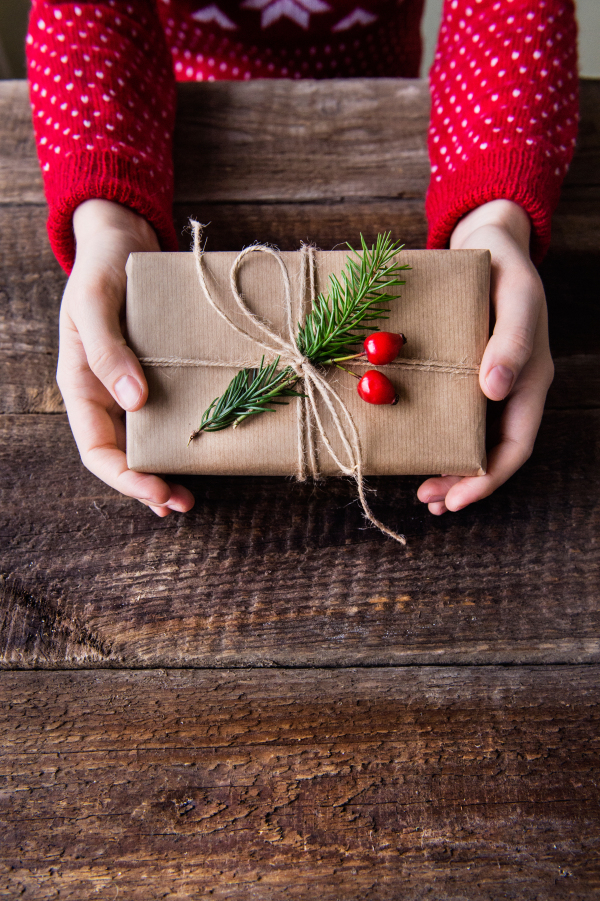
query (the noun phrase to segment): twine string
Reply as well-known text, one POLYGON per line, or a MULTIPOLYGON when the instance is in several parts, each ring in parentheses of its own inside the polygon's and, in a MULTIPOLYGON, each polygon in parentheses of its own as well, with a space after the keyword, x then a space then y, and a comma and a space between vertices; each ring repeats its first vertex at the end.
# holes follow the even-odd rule
MULTIPOLYGON (((230 272, 230 288, 235 301, 245 317, 251 321, 269 341, 254 340, 265 349, 280 356, 284 364, 290 366, 299 378, 303 379, 306 387, 310 406, 309 415, 304 423, 310 433, 311 412, 320 436, 339 469, 347 475, 354 475, 358 467, 355 457, 360 456, 360 447, 357 440, 358 434, 354 427, 352 436, 348 436, 335 408, 335 401, 346 411, 352 428, 354 424, 345 405, 337 393, 323 378, 308 358, 304 357, 297 345, 293 317, 291 286, 288 270, 278 251, 265 245, 256 244, 244 249, 235 259, 230 272), (284 306, 289 337, 288 341, 268 326, 266 322, 249 309, 238 287, 237 278, 244 260, 248 255, 256 252, 268 254, 276 260, 280 268, 284 290, 284 306), (348 463, 344 463, 335 452, 323 426, 316 402, 315 389, 325 402, 330 411, 348 457, 348 463)), ((235 331, 251 339, 250 334, 236 324, 215 302, 210 293, 205 275, 201 242, 202 225, 194 220, 190 220, 194 238, 193 251, 200 284, 208 303, 235 331)), ((306 272, 306 262, 308 257, 308 277, 312 296, 315 280, 310 261, 314 256, 314 248, 304 245, 302 252, 302 274, 306 272)), ((301 479, 305 477, 306 457, 303 439, 299 446, 299 461, 298 472, 301 479)))
MULTIPOLYGON (((197 358, 165 357, 147 357, 143 356, 138 359, 144 366, 162 368, 204 368, 208 367, 221 368, 258 368, 260 361, 247 359, 236 361, 205 360, 197 358)), ((430 360, 407 359, 386 364, 389 369, 405 369, 417 371, 444 373, 459 375, 479 374, 479 368, 466 363, 451 363, 434 359, 430 360)), ((360 360, 353 360, 351 364, 355 367, 366 367, 374 365, 360 360)))
MULTIPOLYGON (((236 303, 246 319, 262 333, 263 339, 257 338, 231 319, 215 301, 208 286, 201 243, 203 225, 190 219, 193 235, 193 252, 198 280, 206 300, 213 309, 234 331, 258 345, 274 357, 278 356, 304 381, 305 395, 298 402, 298 457, 297 478, 302 481, 307 479, 307 470, 314 479, 319 477, 315 438, 316 432, 341 473, 354 478, 365 517, 382 532, 402 544, 407 544, 404 536, 391 530, 375 517, 368 504, 364 485, 362 449, 359 434, 349 409, 338 393, 308 358, 304 357, 297 345, 297 335, 293 319, 292 294, 289 273, 279 251, 269 246, 257 244, 244 249, 235 259, 230 271, 230 289, 236 303), (287 333, 287 339, 273 330, 266 322, 249 309, 238 287, 238 275, 245 259, 252 253, 263 253, 274 258, 279 267, 282 279, 287 333), (345 462, 332 446, 319 411, 317 399, 321 400, 328 409, 346 456, 345 462)), ((316 297, 315 247, 303 244, 301 248, 301 264, 297 294, 299 299, 298 317, 302 326, 305 318, 307 293, 313 308, 316 297)), ((170 368, 185 367, 249 368, 259 364, 245 361, 221 361, 164 357, 140 357, 142 365, 170 368)), ((478 374, 479 369, 465 362, 455 364, 434 360, 403 360, 390 364, 396 368, 445 373, 478 374)))
MULTIPOLYGON (((299 481, 306 481, 308 472, 313 479, 318 480, 320 476, 317 460, 314 438, 314 427, 311 416, 310 399, 306 396, 301 396, 297 402, 298 415, 297 419, 298 439, 298 468, 296 476, 299 481)), ((298 300, 298 324, 301 328, 305 322, 307 304, 306 299, 308 293, 312 309, 316 296, 316 281, 315 276, 314 253, 309 245, 301 244, 300 268, 297 294, 298 300)), ((295 334, 291 317, 288 317, 288 333, 295 343, 295 334)))
MULTIPOLYGON (((306 394, 305 403, 299 404, 298 443, 298 479, 305 480, 307 467, 313 475, 318 475, 314 437, 315 430, 340 471, 354 478, 365 517, 385 534, 405 546, 406 540, 404 536, 391 530, 375 517, 367 502, 364 485, 362 451, 358 431, 348 408, 340 396, 308 358, 304 357, 297 345, 293 316, 291 285, 288 270, 279 252, 265 245, 253 245, 243 250, 235 259, 230 272, 230 289, 237 305, 246 318, 263 334, 265 340, 257 339, 232 320, 215 301, 208 286, 204 264, 204 252, 201 246, 202 225, 191 218, 190 223, 193 234, 193 252, 199 283, 206 300, 213 309, 231 328, 244 337, 248 338, 270 353, 278 356, 303 380, 306 394), (250 310, 238 288, 237 277, 244 260, 250 253, 262 253, 273 257, 278 264, 282 278, 288 340, 271 329, 267 323, 250 310), (333 448, 322 421, 317 402, 317 396, 323 401, 329 411, 347 457, 345 462, 333 448)), ((316 273, 314 247, 303 244, 300 280, 300 319, 304 316, 304 301, 307 283, 312 302, 316 294, 316 273)), ((149 366, 205 365, 230 368, 233 364, 229 362, 140 357, 141 364, 149 366)))

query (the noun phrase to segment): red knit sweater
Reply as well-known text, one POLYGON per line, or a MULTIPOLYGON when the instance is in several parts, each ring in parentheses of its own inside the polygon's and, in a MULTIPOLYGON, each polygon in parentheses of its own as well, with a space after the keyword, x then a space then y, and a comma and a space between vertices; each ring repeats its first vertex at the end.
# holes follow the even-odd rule
MULTIPOLYGON (((34 125, 49 207, 49 236, 59 261, 69 273, 74 260, 73 211, 85 198, 100 197, 120 202, 145 216, 153 225, 165 250, 178 248, 171 215, 173 184, 171 147, 175 105, 175 81, 284 77, 309 78, 364 76, 417 77, 421 52, 419 25, 424 0, 357 0, 302 0, 101 0, 75 3, 62 0, 33 0, 27 43, 34 125)), ((445 247, 456 221, 472 208, 495 198, 510 198, 523 206, 533 222, 532 258, 540 260, 549 243, 551 215, 573 152, 577 121, 576 28, 572 0, 445 0, 439 43, 431 73, 432 109, 429 142, 432 176, 427 202, 430 247, 445 247)))

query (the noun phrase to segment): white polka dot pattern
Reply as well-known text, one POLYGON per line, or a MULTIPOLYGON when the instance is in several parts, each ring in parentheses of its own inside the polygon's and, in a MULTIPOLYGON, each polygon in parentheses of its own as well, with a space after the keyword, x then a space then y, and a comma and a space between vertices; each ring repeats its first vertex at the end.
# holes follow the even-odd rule
POLYGON ((455 221, 473 207, 497 197, 507 197, 521 203, 529 213, 536 231, 533 249, 539 258, 549 240, 549 219, 573 153, 578 120, 576 38, 573 4, 568 0, 445 0, 438 47, 430 74, 432 109, 429 137, 432 177, 427 206, 430 223, 430 246, 445 246, 455 221))
POLYGON ((150 218, 166 246, 177 248, 169 210, 172 200, 172 139, 175 103, 174 81, 169 53, 160 24, 148 3, 86 2, 57 4, 34 0, 27 39, 28 69, 32 110, 40 161, 50 207, 49 232, 55 253, 68 270, 74 254, 71 220, 73 209, 85 198, 101 196, 130 206, 150 218))
POLYGON ((350 0, 219 0, 215 3, 185 0, 33 0, 27 44, 32 106, 40 160, 50 209, 48 227, 52 246, 63 267, 70 271, 74 256, 72 212, 86 197, 104 197, 130 206, 152 222, 165 249, 176 249, 177 241, 171 217, 172 178, 171 145, 175 104, 174 81, 287 77, 375 76, 379 75, 416 76, 420 58, 419 22, 424 0, 366 0, 367 11, 350 0))
MULTIPOLYGON (((350 0, 221 0, 217 3, 181 0, 81 0, 33 0, 27 44, 32 107, 39 154, 50 208, 49 232, 56 255, 68 270, 74 254, 71 219, 74 208, 87 197, 102 196, 130 206, 153 223, 165 248, 177 247, 171 216, 172 178, 171 146, 175 104, 174 82, 278 77, 413 76, 418 72, 420 49, 419 22, 424 0, 367 0, 359 5, 350 0)), ((549 216, 572 154, 578 113, 573 0, 446 0, 439 44, 431 75, 433 105, 429 141, 433 176, 427 202, 431 246, 444 246, 455 222, 470 208, 500 195, 514 198, 530 212, 541 247, 549 234, 549 216)))

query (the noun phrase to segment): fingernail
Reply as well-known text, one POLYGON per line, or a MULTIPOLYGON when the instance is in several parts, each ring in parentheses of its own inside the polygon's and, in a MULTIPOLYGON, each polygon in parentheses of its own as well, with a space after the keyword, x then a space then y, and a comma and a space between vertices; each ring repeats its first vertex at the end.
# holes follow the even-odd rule
POLYGON ((445 495, 430 495, 432 496, 428 497, 426 503, 431 503, 443 501, 445 500, 445 495))
POLYGON ((514 378, 514 374, 510 369, 502 365, 497 365, 491 370, 486 379, 486 384, 491 394, 503 399, 508 393, 512 385, 514 378))
POLYGON ((118 400, 123 409, 128 410, 136 406, 140 399, 142 393, 142 389, 139 383, 131 375, 125 375, 120 378, 115 385, 114 389, 118 400))

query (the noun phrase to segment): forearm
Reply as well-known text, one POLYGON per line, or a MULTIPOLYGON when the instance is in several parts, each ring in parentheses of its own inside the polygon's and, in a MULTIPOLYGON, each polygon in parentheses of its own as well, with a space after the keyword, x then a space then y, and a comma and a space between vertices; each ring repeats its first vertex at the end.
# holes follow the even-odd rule
POLYGON ((175 102, 175 89, 170 57, 154 6, 142 0, 89 3, 57 3, 50 0, 33 0, 27 44, 32 106, 38 150, 49 207, 49 234, 54 251, 65 270, 71 271, 75 250, 71 216, 78 205, 89 198, 104 198, 131 208, 152 223, 164 248, 171 249, 178 247, 172 223, 172 154, 171 147, 175 102), (147 58, 153 61, 153 73, 148 72, 147 58))
POLYGON ((432 176, 426 204, 430 226, 429 247, 445 247, 457 221, 472 209, 501 197, 515 201, 528 213, 532 226, 531 253, 538 263, 549 243, 551 215, 573 152, 577 123, 576 30, 572 0, 548 0, 543 8, 536 0, 521 0, 519 4, 498 0, 475 4, 465 0, 446 3, 436 58, 431 71, 432 110, 429 142, 432 176))

